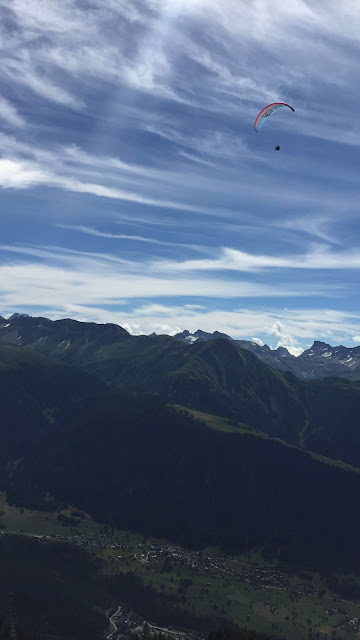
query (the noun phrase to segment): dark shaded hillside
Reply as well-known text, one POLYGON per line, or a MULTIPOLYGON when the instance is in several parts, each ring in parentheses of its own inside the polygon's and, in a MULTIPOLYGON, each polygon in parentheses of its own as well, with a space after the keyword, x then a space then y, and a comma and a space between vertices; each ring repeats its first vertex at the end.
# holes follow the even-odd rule
POLYGON ((0 343, 4 341, 24 346, 92 373, 105 383, 114 387, 127 388, 152 388, 165 375, 182 364, 185 359, 184 353, 186 349, 180 342, 168 336, 132 336, 122 327, 112 324, 101 325, 75 321, 70 319, 53 321, 47 319, 18 316, 0 328, 0 343))
POLYGON ((52 638, 67 638, 71 640, 103 640, 108 621, 102 609, 111 603, 111 599, 101 583, 100 574, 100 563, 84 550, 65 543, 44 543, 24 537, 4 534, 0 538, 0 602, 5 604, 8 600, 9 589, 15 592, 14 601, 19 639, 48 638, 50 633, 52 638))
POLYGON ((300 435, 301 443, 307 448, 333 458, 345 461, 360 468, 360 383, 336 378, 328 378, 323 380, 314 380, 306 384, 306 400, 310 408, 308 421, 300 435))
MULTIPOLYGON (((170 625, 182 628, 191 629, 204 633, 217 628, 221 625, 228 623, 228 619, 222 616, 216 615, 211 616, 197 615, 186 610, 178 607, 178 596, 173 594, 162 594, 148 586, 146 586, 136 574, 128 572, 129 573, 113 575, 107 579, 106 584, 108 591, 119 601, 125 602, 130 608, 134 610, 142 617, 154 624, 169 627, 170 625)), ((155 640, 160 640, 160 638, 155 638, 155 640)))
POLYGON ((89 407, 87 414, 38 450, 21 461, 12 477, 8 492, 9 500, 19 504, 31 505, 39 495, 49 492, 64 502, 77 505, 100 520, 161 537, 165 536, 185 544, 202 546, 219 544, 228 549, 241 550, 256 546, 295 563, 328 569, 357 567, 360 560, 360 512, 354 506, 360 490, 360 473, 322 462, 308 453, 276 440, 250 435, 214 431, 167 406, 157 397, 147 394, 120 394, 113 392, 100 402, 89 407))
POLYGON ((110 630, 109 620, 105 612, 106 608, 114 612, 120 602, 132 608, 139 614, 154 624, 183 626, 207 633, 227 621, 218 616, 199 616, 179 608, 175 596, 161 594, 143 584, 139 577, 132 573, 119 573, 110 576, 105 570, 105 563, 86 549, 69 543, 42 541, 23 536, 5 534, 0 536, 0 610, 2 614, 0 621, 0 639, 5 640, 11 637, 8 612, 9 588, 14 592, 13 603, 16 614, 16 630, 18 640, 39 640, 51 638, 57 640, 103 640, 110 630))
POLYGON ((161 390, 175 403, 237 420, 294 444, 360 467, 360 383, 334 378, 306 381, 298 380, 294 375, 274 370, 249 352, 244 351, 228 340, 215 340, 194 345, 184 365, 169 374, 162 382, 161 390))
POLYGON ((186 362, 189 350, 181 343, 168 336, 163 336, 138 336, 113 346, 111 352, 104 354, 100 357, 89 362, 86 368, 89 372, 98 377, 110 386, 125 389, 157 390, 163 386, 163 381, 168 374, 186 362))
POLYGON ((170 373, 162 382, 162 389, 173 402, 222 416, 228 416, 294 443, 298 443, 298 434, 306 419, 306 407, 299 392, 302 384, 293 376, 276 371, 261 361, 251 353, 241 349, 234 343, 224 339, 194 344, 185 363, 178 369, 170 373))
POLYGON ((55 361, 25 348, 12 345, 0 344, 0 463, 12 458, 18 458, 25 454, 39 439, 54 431, 59 424, 60 416, 68 412, 73 405, 77 405, 86 399, 102 392, 105 388, 104 384, 85 372, 55 361))

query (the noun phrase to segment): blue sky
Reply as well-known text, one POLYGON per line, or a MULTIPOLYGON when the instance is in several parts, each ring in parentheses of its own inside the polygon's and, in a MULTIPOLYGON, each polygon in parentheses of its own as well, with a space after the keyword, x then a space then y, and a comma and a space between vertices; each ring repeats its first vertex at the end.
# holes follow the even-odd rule
POLYGON ((353 0, 170 0, 2 0, 0 7, 1 58, 0 75, 0 315, 22 312, 54 318, 71 317, 79 320, 119 323, 133 333, 175 333, 182 329, 226 332, 235 338, 257 339, 273 346, 286 346, 296 355, 316 339, 353 346, 360 343, 359 271, 360 267, 359 174, 360 146, 358 62, 360 55, 360 3, 353 0), (259 135, 252 128, 256 115, 267 103, 280 100, 292 104, 296 111, 282 109, 267 121, 259 135))

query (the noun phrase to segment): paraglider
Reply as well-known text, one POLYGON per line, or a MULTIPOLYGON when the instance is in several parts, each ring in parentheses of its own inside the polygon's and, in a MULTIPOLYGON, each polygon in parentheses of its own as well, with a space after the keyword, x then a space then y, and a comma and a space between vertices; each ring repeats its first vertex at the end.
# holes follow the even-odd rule
MULTIPOLYGON (((258 115, 255 120, 254 127, 256 132, 260 132, 260 131, 266 120, 273 113, 279 109, 287 107, 293 112, 296 110, 290 105, 286 103, 280 102, 276 102, 268 105, 262 109, 258 115)), ((280 151, 280 145, 278 144, 274 147, 276 151, 280 151)))

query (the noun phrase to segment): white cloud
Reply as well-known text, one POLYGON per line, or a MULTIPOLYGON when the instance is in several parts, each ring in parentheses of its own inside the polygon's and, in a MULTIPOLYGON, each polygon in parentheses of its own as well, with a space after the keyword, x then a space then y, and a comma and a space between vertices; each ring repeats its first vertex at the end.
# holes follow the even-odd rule
POLYGON ((127 261, 111 255, 104 256, 83 252, 62 251, 58 248, 24 247, 0 246, 4 252, 27 256, 32 256, 45 264, 35 262, 3 264, 0 268, 0 282, 6 282, 6 287, 1 296, 3 302, 21 304, 29 304, 29 301, 46 299, 49 306, 58 305, 60 300, 73 300, 80 304, 115 304, 119 301, 137 298, 172 297, 203 298, 237 298, 290 297, 327 295, 323 287, 318 287, 313 283, 309 286, 290 287, 279 283, 265 284, 243 281, 230 282, 220 278, 196 277, 192 274, 187 278, 176 274, 170 275, 165 270, 161 273, 153 274, 146 264, 127 261))
MULTIPOLYGON (((343 340, 344 333, 349 332, 353 333, 355 329, 360 327, 360 314, 356 316, 345 312, 335 312, 325 308, 311 309, 297 308, 281 311, 269 308, 265 311, 249 308, 244 309, 235 308, 230 311, 225 311, 218 307, 214 310, 205 309, 200 311, 185 309, 181 306, 161 305, 150 305, 137 306, 129 312, 110 312, 97 310, 102 320, 96 320, 106 322, 114 321, 120 324, 126 322, 130 327, 135 323, 139 332, 148 334, 152 332, 159 322, 159 318, 170 327, 172 332, 187 329, 191 332, 195 332, 199 328, 210 333, 217 330, 237 339, 247 339, 251 341, 252 329, 263 336, 263 341, 273 348, 284 345, 294 355, 299 355, 308 344, 315 339, 323 339, 337 345, 343 340), (277 343, 271 344, 274 333, 273 328, 279 321, 282 325, 283 331, 276 335, 277 343), (303 349, 298 345, 303 342, 303 349), (286 344, 279 344, 282 340, 286 344)), ((93 309, 88 311, 93 314, 93 309)))
POLYGON ((295 216, 284 219, 277 222, 275 221, 272 223, 274 227, 278 227, 284 229, 288 229, 296 231, 300 231, 311 236, 319 238, 328 243, 337 244, 340 242, 339 237, 330 231, 331 227, 338 223, 338 220, 332 216, 328 216, 316 214, 308 214, 299 217, 295 216))
MULTIPOLYGON (((276 186, 270 180, 264 191, 260 190, 253 175, 244 185, 239 186, 237 179, 227 181, 213 176, 200 176, 189 170, 176 172, 167 168, 158 171, 123 162, 119 159, 94 155, 82 154, 81 150, 59 146, 47 149, 0 134, 0 140, 3 157, 0 161, 5 169, 11 163, 11 172, 14 177, 11 181, 12 188, 25 188, 30 185, 49 186, 72 192, 87 194, 114 200, 121 200, 164 209, 171 209, 221 217, 224 222, 234 217, 234 212, 229 208, 215 206, 214 197, 221 201, 221 194, 225 197, 229 190, 239 190, 239 198, 254 198, 263 201, 276 196, 286 202, 292 199, 314 205, 320 204, 336 207, 340 201, 345 205, 346 197, 342 195, 334 196, 329 189, 323 193, 298 192, 291 188, 287 191, 283 188, 279 196, 276 186), (207 204, 201 204, 204 192, 208 193, 207 204), (191 198, 190 202, 185 200, 186 196, 191 198), (103 167, 109 167, 106 172, 103 167)), ((2 184, 0 171, 0 186, 8 187, 8 178, 2 184)), ((350 193, 347 197, 353 202, 350 193)), ((182 268, 188 268, 185 263, 182 268)))
POLYGON ((260 338, 254 337, 250 339, 252 340, 251 341, 256 344, 260 346, 264 346, 264 343, 260 338))
POLYGON ((266 330, 269 335, 274 335, 279 338, 277 345, 277 347, 285 347, 293 356, 298 356, 305 350, 299 346, 296 337, 289 333, 288 329, 284 327, 280 321, 276 321, 273 326, 266 330))
POLYGON ((3 97, 0 97, 0 118, 8 123, 12 126, 17 128, 21 128, 25 126, 25 121, 23 117, 19 113, 17 109, 7 100, 3 97))
MULTIPOLYGON (((340 4, 330 0, 324 7, 314 1, 288 0, 257 0, 254 4, 243 0, 193 0, 164 2, 148 0, 140 4, 123 0, 94 0, 82 6, 74 0, 47 2, 43 0, 4 0, 2 4, 14 17, 18 29, 2 33, 3 45, 2 73, 17 83, 22 83, 46 99, 77 108, 83 106, 83 99, 74 93, 74 78, 81 83, 78 89, 87 88, 89 80, 104 80, 117 86, 120 82, 141 91, 195 105, 202 109, 216 109, 220 112, 241 112, 245 104, 291 95, 298 86, 309 101, 309 87, 315 79, 334 86, 344 85, 356 72, 356 55, 348 55, 343 45, 359 46, 359 12, 355 2, 345 0, 340 4), (183 68, 184 55, 207 72, 186 75, 183 68), (248 64, 260 48, 263 61, 271 54, 271 64, 256 63, 256 75, 253 64, 248 64), (207 40, 198 37, 199 32, 208 34, 207 40)), ((320 123, 324 121, 324 108, 318 114, 320 123)), ((341 123, 341 109, 336 108, 337 120, 341 123)), ((325 125, 321 134, 330 133, 330 127, 325 125)), ((313 103, 311 110, 313 124, 314 110, 313 103)))
POLYGON ((211 258, 180 261, 160 261, 152 265, 153 270, 200 271, 213 271, 226 270, 250 272, 272 269, 360 269, 360 252, 356 250, 348 251, 332 251, 325 245, 313 244, 307 253, 298 253, 291 255, 258 255, 228 248, 222 248, 218 250, 219 258, 211 258))
POLYGON ((15 83, 19 83, 26 87, 44 99, 52 101, 61 105, 70 107, 76 109, 81 109, 85 106, 83 100, 75 96, 70 94, 68 90, 56 85, 50 78, 42 77, 29 65, 28 67, 23 60, 18 63, 13 62, 4 69, 3 73, 15 83))
POLYGON ((49 177, 42 169, 24 162, 15 162, 11 160, 4 159, 0 159, 0 186, 4 188, 24 189, 35 185, 45 183, 49 181, 49 177))
POLYGON ((350 0, 341 6, 332 3, 325 11, 317 5, 293 0, 286 1, 259 0, 254 4, 236 0, 226 0, 220 5, 216 1, 158 2, 148 1, 143 3, 142 12, 134 3, 113 1, 91 2, 89 9, 82 9, 74 0, 46 3, 42 0, 13 0, 4 0, 4 4, 14 14, 18 27, 17 35, 2 33, 10 58, 3 60, 3 71, 15 81, 24 83, 45 98, 76 107, 80 107, 83 101, 65 86, 66 77, 58 87, 51 79, 61 77, 61 71, 80 79, 92 78, 107 79, 115 84, 120 81, 136 89, 183 102, 195 101, 200 107, 224 109, 237 102, 237 110, 241 109, 240 99, 261 101, 274 98, 284 84, 290 86, 315 74, 325 76, 323 68, 327 61, 326 70, 335 73, 333 46, 327 44, 325 38, 328 32, 337 30, 339 39, 353 38, 359 13, 350 0), (269 74, 269 66, 258 64, 256 78, 249 67, 241 62, 247 47, 257 46, 260 40, 262 49, 270 51, 275 63, 269 74), (194 78, 188 77, 186 84, 178 79, 182 72, 177 61, 185 54, 208 71, 194 78), (187 30, 190 24, 193 28, 211 33, 213 42, 225 49, 225 53, 219 53, 219 47, 200 44, 201 40, 187 30), (129 25, 138 25, 139 31, 131 32, 135 42, 130 55, 126 30, 129 25), (206 104, 196 97, 195 84, 201 77, 201 88, 208 92, 206 104), (285 76, 284 56, 288 56, 292 66, 285 76), (317 66, 311 65, 315 50, 317 54, 317 66), (30 46, 38 37, 39 46, 30 46))
POLYGON ((192 131, 190 127, 188 130, 178 130, 175 125, 166 125, 166 123, 151 124, 146 126, 145 130, 173 143, 177 148, 179 155, 206 166, 213 167, 222 167, 226 163, 232 164, 247 163, 252 160, 263 165, 272 166, 271 159, 263 154, 254 151, 242 138, 239 134, 235 137, 232 132, 220 130, 209 130, 204 128, 201 132, 192 131))
POLYGON ((91 236, 100 237, 117 240, 125 240, 143 242, 162 246, 185 247, 200 250, 204 250, 204 247, 183 243, 178 243, 167 241, 163 241, 152 238, 142 236, 125 234, 115 234, 108 232, 103 232, 95 228, 81 225, 76 225, 56 224, 57 227, 81 232, 91 236))
POLYGON ((160 198, 153 198, 145 196, 140 193, 132 192, 100 184, 85 182, 59 174, 58 175, 44 169, 35 162, 29 161, 18 161, 6 159, 0 159, 0 186, 4 188, 15 188, 22 189, 39 185, 56 187, 73 192, 90 194, 95 196, 118 200, 122 200, 157 207, 191 212, 208 213, 208 209, 206 207, 167 200, 160 198))

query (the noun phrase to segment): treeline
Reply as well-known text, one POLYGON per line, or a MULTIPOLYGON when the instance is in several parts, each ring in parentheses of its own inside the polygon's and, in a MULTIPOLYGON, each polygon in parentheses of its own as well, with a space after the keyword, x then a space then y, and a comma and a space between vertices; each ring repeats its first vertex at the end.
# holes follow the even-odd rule
POLYGON ((137 575, 133 573, 127 573, 125 574, 118 574, 107 579, 107 588, 115 600, 124 602, 139 615, 151 623, 162 626, 172 626, 176 628, 192 629, 200 632, 207 633, 212 629, 216 628, 221 624, 227 624, 227 617, 217 616, 202 616, 190 613, 184 609, 177 607, 178 601, 175 595, 161 594, 148 586, 145 586, 137 575))
POLYGON ((0 538, 0 602, 2 606, 3 631, 6 637, 9 625, 9 591, 14 592, 12 606, 14 611, 19 640, 24 634, 24 639, 34 640, 38 637, 53 635, 72 640, 102 640, 108 621, 102 610, 111 605, 111 598, 104 587, 101 574, 101 563, 83 549, 64 543, 53 543, 40 541, 21 536, 3 534, 0 538))
MULTIPOLYGON (((45 636, 38 632, 34 632, 21 628, 17 624, 15 628, 16 636, 16 640, 46 640, 46 636, 45 636)), ((12 636, 11 633, 11 627, 9 622, 5 620, 0 620, 0 640, 11 640, 12 636)))
POLYGON ((71 640, 102 640, 110 622, 104 612, 114 607, 115 603, 122 602, 147 620, 157 625, 172 625, 176 627, 191 629, 206 633, 227 621, 219 616, 199 616, 178 608, 176 599, 167 595, 160 594, 145 586, 135 574, 130 573, 108 576, 104 570, 104 563, 85 549, 71 544, 36 540, 23 536, 3 534, 0 539, 0 640, 7 640, 10 636, 10 608, 13 612, 18 640, 42 640, 50 637, 71 640), (9 591, 13 593, 10 600, 9 591))
POLYGON ((208 640, 269 640, 269 636, 255 631, 253 630, 243 629, 236 625, 236 626, 223 627, 216 630, 212 632, 208 635, 208 640))

